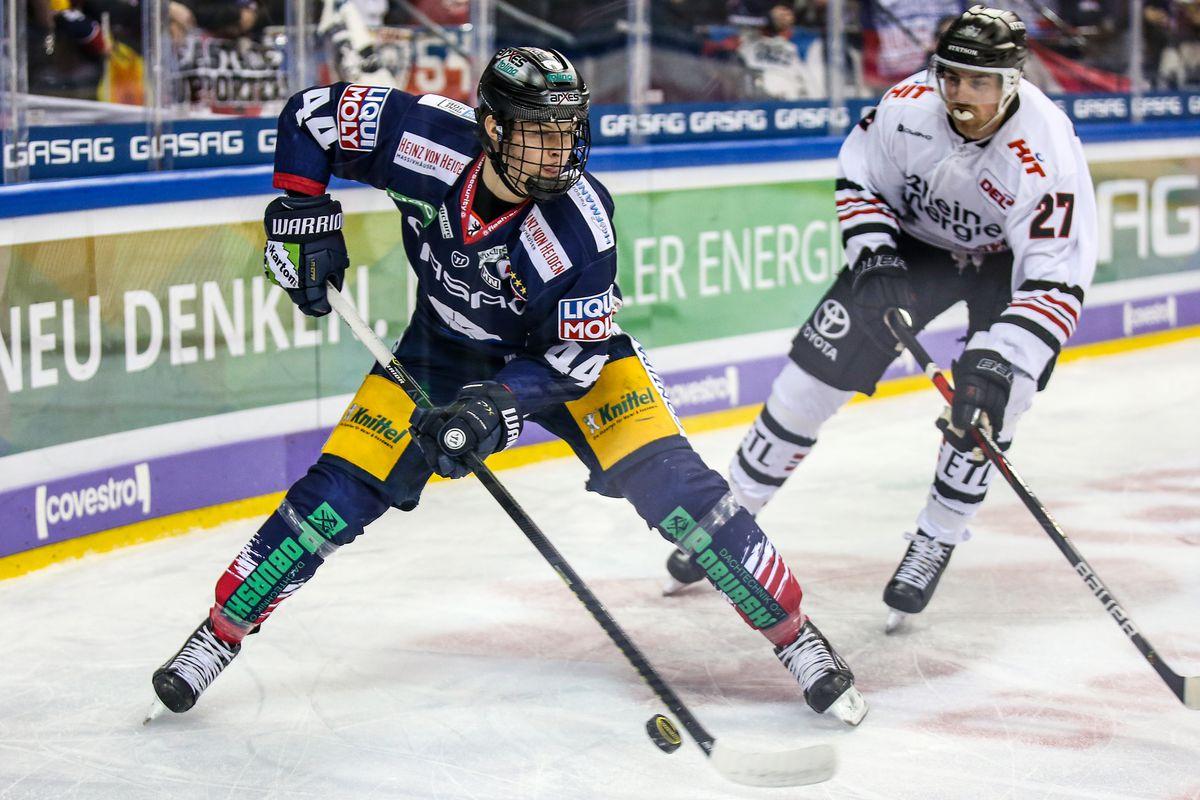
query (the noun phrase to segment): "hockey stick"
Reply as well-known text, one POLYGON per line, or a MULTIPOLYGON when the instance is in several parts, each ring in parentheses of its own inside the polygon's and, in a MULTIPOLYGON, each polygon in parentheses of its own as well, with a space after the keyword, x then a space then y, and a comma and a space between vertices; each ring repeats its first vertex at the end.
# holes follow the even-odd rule
MULTIPOLYGON (((578 575, 481 459, 471 454, 468 463, 475 475, 584 606, 649 686, 675 716, 721 775, 732 782, 756 786, 798 786, 824 781, 831 778, 837 766, 833 747, 823 744, 772 753, 750 753, 735 751, 718 742, 700 723, 674 691, 664 680, 578 575)), ((416 383, 389 349, 369 327, 346 296, 330 284, 328 291, 329 304, 347 324, 387 373, 419 407, 429 407, 433 404, 423 389, 416 383)))
MULTIPOLYGON (((986 456, 996 467, 1091 591, 1130 640, 1181 702, 1189 709, 1200 709, 1200 676, 1182 676, 1173 671, 1162 659, 1141 633, 1130 617, 1095 571, 1082 556, 1020 476, 987 432, 973 425, 971 431, 976 442, 986 456)), ((889 309, 884 316, 885 323, 899 342, 911 353, 948 403, 953 402, 953 388, 916 337, 909 323, 898 309, 889 309)))

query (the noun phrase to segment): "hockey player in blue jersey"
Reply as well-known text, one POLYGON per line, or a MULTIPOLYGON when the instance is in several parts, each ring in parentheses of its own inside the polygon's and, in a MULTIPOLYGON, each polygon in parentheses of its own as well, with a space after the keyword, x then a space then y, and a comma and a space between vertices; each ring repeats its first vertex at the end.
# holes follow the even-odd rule
POLYGON ((571 63, 558 51, 510 47, 495 54, 480 80, 478 109, 438 95, 410 95, 395 89, 345 84, 310 88, 293 96, 280 116, 273 185, 287 193, 267 206, 265 268, 303 312, 317 317, 329 312, 326 282, 339 286, 349 261, 343 238, 341 206, 324 191, 333 174, 387 190, 401 212, 405 251, 418 278, 417 307, 394 353, 438 406, 421 410, 377 367, 368 375, 314 464, 231 563, 216 585, 216 603, 179 652, 153 674, 158 699, 175 713, 188 710, 280 602, 304 585, 322 563, 392 506, 412 512, 430 475, 462 477, 468 454, 485 457, 512 444, 529 418, 566 440, 590 470, 589 490, 628 500, 644 520, 669 541, 691 548, 710 580, 751 627, 763 633, 813 709, 856 725, 867 712, 850 670, 800 608, 800 584, 749 513, 737 506, 726 482, 694 453, 643 350, 612 319, 620 304, 612 198, 586 167, 589 152, 588 89, 571 63))

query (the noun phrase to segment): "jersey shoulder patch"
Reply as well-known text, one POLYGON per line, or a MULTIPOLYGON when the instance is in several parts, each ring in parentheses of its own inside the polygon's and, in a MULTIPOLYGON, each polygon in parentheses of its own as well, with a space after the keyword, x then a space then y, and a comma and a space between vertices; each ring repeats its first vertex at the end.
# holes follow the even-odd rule
POLYGON ((357 84, 350 84, 345 87, 338 100, 336 112, 336 121, 339 146, 344 150, 365 152, 374 150, 379 136, 380 125, 386 103, 392 92, 392 88, 357 84))
POLYGON ((609 208, 611 201, 607 202, 607 193, 601 185, 598 190, 586 174, 568 191, 568 196, 590 230, 597 253, 603 253, 617 245, 609 208))
POLYGON ((476 121, 474 109, 470 106, 454 99, 435 94, 426 94, 419 97, 418 104, 438 109, 446 113, 474 124, 476 121))

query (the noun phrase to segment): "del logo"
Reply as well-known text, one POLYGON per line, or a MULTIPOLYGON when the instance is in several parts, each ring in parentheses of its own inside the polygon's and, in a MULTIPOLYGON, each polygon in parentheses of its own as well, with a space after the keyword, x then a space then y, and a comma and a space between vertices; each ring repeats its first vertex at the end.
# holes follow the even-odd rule
POLYGON ((381 414, 375 415, 366 407, 356 403, 352 403, 343 414, 341 424, 355 427, 378 439, 391 443, 399 442, 408 431, 394 427, 394 421, 381 414))
POLYGON ((566 341, 604 341, 612 336, 612 318, 614 311, 613 289, 610 287, 602 293, 588 297, 563 299, 559 301, 558 309, 559 321, 559 339, 566 341))
MULTIPOLYGON (((51 528, 59 524, 127 509, 135 509, 140 506, 140 516, 148 516, 151 508, 151 489, 149 464, 141 463, 134 466, 132 477, 110 477, 104 482, 76 489, 50 494, 46 485, 39 485, 35 491, 36 521, 36 532, 38 540, 46 540, 49 536, 51 528)), ((112 525, 126 522, 127 513, 119 520, 113 520, 112 525)))
POLYGON ((983 195, 1004 210, 1012 207, 1015 201, 1013 195, 1007 191, 989 171, 984 170, 978 185, 983 195))
POLYGON ((605 404, 592 411, 585 414, 583 420, 588 429, 589 434, 595 435, 601 433, 606 427, 623 418, 655 405, 657 401, 654 392, 648 384, 647 386, 629 391, 619 402, 605 404))
POLYGON ((338 105, 337 120, 339 143, 344 150, 369 151, 374 149, 377 139, 379 120, 390 89, 383 87, 374 87, 354 84, 347 87, 342 94, 338 105))

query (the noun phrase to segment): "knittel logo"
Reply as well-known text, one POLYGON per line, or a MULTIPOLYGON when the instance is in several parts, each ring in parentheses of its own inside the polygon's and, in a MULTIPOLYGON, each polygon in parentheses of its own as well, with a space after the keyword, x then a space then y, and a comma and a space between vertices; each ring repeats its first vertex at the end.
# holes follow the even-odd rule
POLYGON ((382 414, 375 414, 368 408, 357 403, 352 403, 344 413, 340 424, 355 429, 387 444, 392 445, 398 442, 407 434, 407 430, 394 427, 394 421, 382 414))
MULTIPOLYGON (((149 515, 151 507, 150 469, 148 463, 140 463, 133 467, 132 475, 125 477, 112 476, 103 482, 50 495, 46 484, 40 485, 35 489, 36 530, 38 541, 47 540, 54 526, 76 520, 109 514, 126 509, 137 509, 140 505, 140 516, 145 517, 149 515)), ((128 524, 124 518, 115 524, 128 524)))
POLYGON ((587 426, 589 435, 594 436, 600 435, 614 423, 646 412, 657 406, 657 397, 652 388, 647 385, 641 388, 628 391, 619 401, 605 404, 583 415, 583 423, 587 426))

